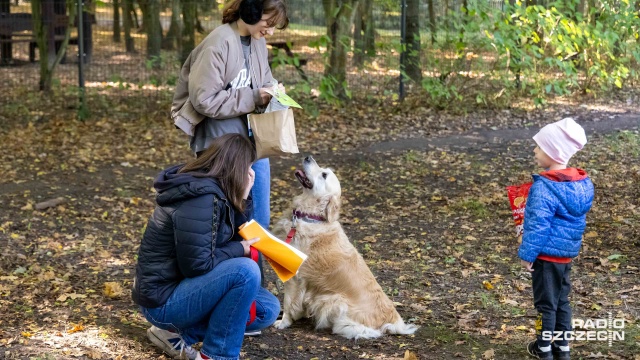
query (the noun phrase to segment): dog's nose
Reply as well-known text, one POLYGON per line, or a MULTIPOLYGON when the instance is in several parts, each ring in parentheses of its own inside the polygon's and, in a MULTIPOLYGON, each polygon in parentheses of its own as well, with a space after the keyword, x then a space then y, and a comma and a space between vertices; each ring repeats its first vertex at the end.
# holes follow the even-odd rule
POLYGON ((309 155, 310 156, 306 156, 304 160, 306 162, 311 162, 313 161, 313 157, 309 155))

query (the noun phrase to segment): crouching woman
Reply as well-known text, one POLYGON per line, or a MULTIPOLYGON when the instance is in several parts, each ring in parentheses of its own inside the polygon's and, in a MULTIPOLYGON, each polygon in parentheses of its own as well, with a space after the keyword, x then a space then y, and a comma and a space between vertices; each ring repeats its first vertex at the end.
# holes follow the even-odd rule
POLYGON ((250 245, 259 239, 243 240, 238 234, 238 227, 249 219, 252 209, 250 194, 255 175, 251 168, 256 156, 251 142, 240 134, 228 134, 217 138, 202 155, 186 164, 171 167, 161 172, 154 182, 157 205, 147 224, 139 250, 132 297, 152 326, 147 331, 148 338, 170 356, 194 359, 238 359, 245 333, 268 327, 277 319, 280 308, 278 298, 260 286, 261 275, 257 263, 250 258, 250 245), (203 343, 199 353, 191 346, 199 342, 203 343))

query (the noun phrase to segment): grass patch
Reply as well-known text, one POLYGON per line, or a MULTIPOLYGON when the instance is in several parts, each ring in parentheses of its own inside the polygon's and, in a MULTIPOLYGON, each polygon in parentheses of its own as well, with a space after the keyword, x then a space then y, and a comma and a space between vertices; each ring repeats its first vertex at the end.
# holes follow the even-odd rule
POLYGON ((637 131, 620 131, 620 132, 608 135, 604 137, 604 142, 606 147, 610 149, 611 153, 618 154, 624 154, 636 157, 640 156, 640 133, 637 131))

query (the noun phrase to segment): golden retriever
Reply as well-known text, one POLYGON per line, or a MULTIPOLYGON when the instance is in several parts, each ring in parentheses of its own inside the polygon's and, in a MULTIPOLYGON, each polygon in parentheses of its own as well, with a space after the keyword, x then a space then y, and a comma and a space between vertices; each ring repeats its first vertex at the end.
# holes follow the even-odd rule
POLYGON ((350 242, 338 220, 341 203, 341 187, 338 179, 331 169, 320 168, 314 159, 308 155, 303 161, 303 171, 297 169, 296 176, 303 187, 303 193, 293 199, 293 217, 280 220, 276 226, 276 233, 293 235, 291 244, 309 256, 301 266, 297 275, 284 284, 283 317, 273 325, 279 329, 288 328, 294 321, 304 317, 310 317, 314 320, 316 329, 330 329, 336 334, 352 339, 378 337, 385 333, 396 334, 413 334, 418 326, 405 323, 396 310, 393 303, 386 295, 361 256, 350 242), (290 229, 295 222, 295 230, 290 229))

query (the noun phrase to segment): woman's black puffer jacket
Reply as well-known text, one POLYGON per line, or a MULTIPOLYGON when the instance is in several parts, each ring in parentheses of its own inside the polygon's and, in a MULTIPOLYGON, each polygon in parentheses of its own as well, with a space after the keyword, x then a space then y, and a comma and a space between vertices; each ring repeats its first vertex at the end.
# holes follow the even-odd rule
POLYGON ((245 212, 241 213, 231 205, 215 179, 195 177, 189 174, 176 173, 184 165, 177 165, 160 172, 154 183, 157 194, 156 200, 157 205, 147 224, 138 253, 138 260, 132 294, 132 299, 136 304, 149 308, 154 308, 164 304, 182 279, 196 277, 212 271, 221 261, 244 256, 244 250, 237 230, 240 225, 249 219, 251 212, 251 200, 247 201, 245 212))

